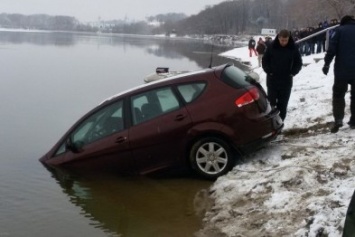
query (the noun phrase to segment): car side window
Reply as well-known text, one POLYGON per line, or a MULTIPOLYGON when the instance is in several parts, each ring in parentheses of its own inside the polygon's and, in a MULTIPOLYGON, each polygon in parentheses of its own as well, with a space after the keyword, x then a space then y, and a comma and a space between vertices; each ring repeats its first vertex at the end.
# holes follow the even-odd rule
POLYGON ((234 88, 243 88, 246 86, 250 85, 250 80, 252 80, 252 78, 247 74, 245 72, 238 68, 233 66, 228 66, 230 67, 226 67, 221 76, 221 80, 234 88))
POLYGON ((177 87, 185 102, 188 103, 189 103, 196 99, 203 91, 206 86, 206 83, 191 83, 193 84, 188 84, 180 85, 177 87))
POLYGON ((181 106, 179 106, 179 102, 172 90, 171 88, 165 88, 163 89, 157 90, 157 97, 161 106, 162 112, 164 113, 172 111, 177 109, 181 106))
MULTIPOLYGON (((105 107, 91 115, 87 118, 71 133, 70 138, 72 143, 76 144, 80 143, 81 146, 85 145, 103 138, 120 131, 124 129, 123 110, 123 104, 122 100, 112 104, 105 107)), ((58 150, 55 154, 58 155, 66 151, 64 143, 58 150)))
POLYGON ((131 107, 133 122, 134 125, 138 124, 145 121, 149 120, 158 116, 180 108, 180 105, 178 100, 170 87, 162 88, 146 92, 132 97, 131 100, 131 107))

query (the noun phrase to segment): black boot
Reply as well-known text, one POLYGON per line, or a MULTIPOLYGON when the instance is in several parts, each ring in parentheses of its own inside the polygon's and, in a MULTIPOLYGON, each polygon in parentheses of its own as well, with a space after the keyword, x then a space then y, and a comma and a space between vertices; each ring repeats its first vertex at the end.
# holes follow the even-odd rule
POLYGON ((348 122, 348 124, 350 128, 351 129, 355 129, 355 122, 351 120, 348 122))
POLYGON ((336 133, 340 130, 338 129, 343 126, 343 125, 342 121, 335 121, 333 125, 330 130, 331 133, 336 133))

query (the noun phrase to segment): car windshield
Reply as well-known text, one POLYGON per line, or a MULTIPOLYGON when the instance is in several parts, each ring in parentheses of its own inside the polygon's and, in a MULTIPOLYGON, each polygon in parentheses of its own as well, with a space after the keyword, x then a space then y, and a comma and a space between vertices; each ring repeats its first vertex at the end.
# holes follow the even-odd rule
POLYGON ((222 73, 221 80, 227 84, 235 88, 242 88, 250 85, 249 81, 251 80, 250 76, 248 76, 245 72, 238 68, 233 66, 229 66, 224 69, 222 73))

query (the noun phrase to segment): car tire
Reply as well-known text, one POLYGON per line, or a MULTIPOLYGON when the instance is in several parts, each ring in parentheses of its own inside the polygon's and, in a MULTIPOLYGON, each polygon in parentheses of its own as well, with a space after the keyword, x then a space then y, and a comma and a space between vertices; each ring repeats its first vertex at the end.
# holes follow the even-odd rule
POLYGON ((225 174, 233 168, 235 161, 232 150, 229 144, 223 140, 219 138, 215 137, 205 137, 195 142, 190 151, 190 159, 192 166, 197 173, 205 178, 210 179, 215 179, 220 176, 225 174))

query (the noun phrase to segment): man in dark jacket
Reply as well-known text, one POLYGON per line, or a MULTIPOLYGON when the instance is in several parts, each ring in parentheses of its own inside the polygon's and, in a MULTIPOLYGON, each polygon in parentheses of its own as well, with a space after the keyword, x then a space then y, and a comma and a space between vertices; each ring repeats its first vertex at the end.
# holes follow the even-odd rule
POLYGON ((284 120, 286 117, 287 107, 293 84, 293 77, 298 74, 302 67, 302 59, 297 46, 288 30, 281 30, 271 45, 271 47, 267 47, 266 51, 262 60, 262 65, 263 69, 267 75, 267 88, 268 96, 271 106, 276 107, 280 112, 280 117, 284 120))
POLYGON ((355 36, 355 20, 350 16, 344 16, 341 20, 339 27, 335 29, 330 38, 329 46, 324 59, 325 64, 322 70, 326 76, 329 70, 329 66, 335 56, 334 73, 333 96, 333 111, 334 123, 331 128, 331 132, 334 133, 338 132, 339 128, 343 126, 345 103, 345 96, 349 83, 351 86, 351 105, 350 103, 351 116, 348 123, 351 129, 355 129, 355 46, 354 42, 355 36))
POLYGON ((355 192, 354 192, 350 202, 347 210, 346 217, 344 225, 343 233, 342 237, 355 237, 355 192))
POLYGON ((257 50, 258 56, 258 66, 261 67, 261 64, 262 58, 264 54, 266 49, 266 45, 262 38, 260 37, 257 43, 256 52, 257 50))

